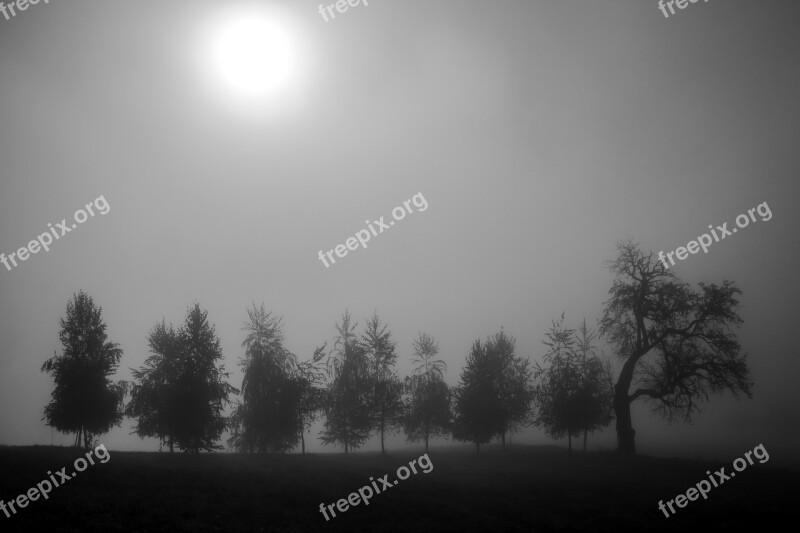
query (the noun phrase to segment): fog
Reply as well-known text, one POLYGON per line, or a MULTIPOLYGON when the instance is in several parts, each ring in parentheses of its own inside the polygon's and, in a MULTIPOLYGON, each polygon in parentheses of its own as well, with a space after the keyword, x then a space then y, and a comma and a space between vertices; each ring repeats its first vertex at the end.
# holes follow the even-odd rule
MULTIPOLYGON (((766 201, 772 214, 671 268, 686 283, 733 281, 742 289, 739 339, 748 356, 754 388, 753 400, 716 396, 690 424, 668 424, 637 402, 633 416, 639 454, 729 460, 763 442, 775 465, 798 465, 800 406, 795 386, 800 369, 792 334, 798 315, 791 278, 798 256, 798 132, 797 5, 788 1, 696 3, 665 20, 653 2, 608 1, 404 2, 372 1, 325 23, 310 0, 281 3, 300 53, 293 88, 255 107, 236 102, 211 82, 197 42, 223 3, 206 1, 136 2, 52 1, 0 22, 0 247, 6 256, 102 195, 110 206, 11 270, 0 266, 0 445, 70 444, 74 437, 53 431, 41 420, 54 383, 39 367, 60 348, 58 322, 73 294, 84 289, 102 308, 109 338, 125 350, 116 378, 129 380, 148 355, 147 334, 159 320, 182 324, 188 306, 198 301, 221 339, 231 385, 240 387, 244 312, 252 301, 285 318, 286 347, 304 360, 335 334, 334 325, 347 308, 361 326, 374 309, 388 323, 399 352, 398 374, 411 372, 412 341, 420 331, 435 336, 447 366, 446 381, 455 386, 472 342, 503 329, 517 339, 517 353, 539 362, 546 350, 541 341, 552 319, 564 313, 573 328, 584 318, 595 328, 614 278, 607 268, 619 241, 632 237, 645 250, 671 252, 703 233, 766 201), (429 204, 326 268, 316 255, 333 248, 419 193, 429 204)), ((99 438, 109 450, 158 450, 158 441, 131 435, 131 420, 99 438)), ((531 428, 512 437, 514 443, 567 445, 531 428)), ((614 424, 589 438, 590 450, 615 448, 614 424)), ((319 423, 305 439, 311 452, 341 452, 318 442, 319 423)), ((398 434, 386 443, 392 449, 408 446, 398 434)), ((613 346, 601 347, 620 367, 613 346)), ((380 449, 375 437, 362 450, 380 449)))

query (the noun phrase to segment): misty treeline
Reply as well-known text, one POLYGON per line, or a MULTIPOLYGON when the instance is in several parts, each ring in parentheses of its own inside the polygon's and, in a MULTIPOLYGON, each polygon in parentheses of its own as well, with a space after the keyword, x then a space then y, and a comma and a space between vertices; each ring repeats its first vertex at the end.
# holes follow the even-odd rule
POLYGON ((323 417, 322 444, 343 446, 345 453, 359 448, 375 434, 385 455, 385 435, 402 430, 408 442, 424 442, 427 452, 430 437, 443 436, 480 446, 496 438, 505 447, 506 437, 529 426, 538 426, 553 438, 576 438, 582 435, 585 451, 587 434, 616 421, 619 452, 635 454, 630 405, 641 397, 655 413, 668 419, 689 421, 711 394, 752 395, 748 365, 733 330, 743 322, 737 314, 739 289, 730 281, 691 288, 631 240, 618 243, 618 256, 608 264, 615 277, 596 332, 583 321, 575 329, 565 326, 565 314, 552 322, 542 341, 547 349, 541 361, 534 364, 516 354, 516 340, 503 331, 473 342, 455 387, 444 382, 447 369, 434 338, 423 332, 413 342, 413 372, 401 379, 396 370, 398 355, 391 331, 375 311, 361 329, 346 310, 335 326, 336 335, 302 359, 284 347, 283 321, 254 302, 247 311, 240 363, 243 378, 240 391, 228 382, 220 341, 198 302, 188 309, 184 324, 177 328, 163 320, 148 333, 149 356, 141 368, 132 369, 133 382, 111 382, 123 353, 117 344, 108 340, 100 309, 84 291, 74 295, 60 324, 63 352, 46 361, 42 367, 56 383, 43 420, 63 433, 76 433, 75 445, 91 446, 95 437, 120 424, 124 416, 133 418, 135 434, 159 439, 160 445, 195 453, 223 448, 218 443, 225 431, 230 430, 229 447, 247 453, 286 452, 299 446, 305 454, 305 436, 313 422, 323 417), (615 366, 595 346, 601 337, 617 352, 615 366), (223 414, 232 405, 231 416, 223 414))

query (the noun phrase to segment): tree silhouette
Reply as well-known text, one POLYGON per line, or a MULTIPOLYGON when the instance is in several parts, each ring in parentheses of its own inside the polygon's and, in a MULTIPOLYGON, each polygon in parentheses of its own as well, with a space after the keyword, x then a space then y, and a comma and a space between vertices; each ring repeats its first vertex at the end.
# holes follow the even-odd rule
POLYGON ((207 322, 207 311, 202 310, 196 302, 194 307, 189 310, 185 324, 181 331, 184 338, 183 346, 185 350, 185 365, 178 381, 181 393, 180 399, 183 415, 180 420, 176 434, 176 442, 183 449, 197 453, 201 450, 209 451, 223 448, 215 444, 228 425, 228 420, 221 413, 228 402, 230 394, 238 394, 238 390, 223 380, 230 376, 219 361, 223 358, 220 341, 211 325, 207 322))
POLYGON ((537 409, 534 422, 537 426, 543 427, 546 433, 553 438, 568 437, 568 450, 572 449, 571 441, 573 436, 579 435, 582 425, 578 403, 582 383, 581 366, 575 355, 575 330, 563 327, 564 313, 558 322, 552 321, 550 330, 546 333, 543 342, 549 348, 544 357, 546 369, 537 363, 535 373, 537 380, 535 391, 537 409))
POLYGON ((382 323, 375 311, 372 316, 367 322, 361 341, 366 350, 372 386, 372 398, 371 405, 372 429, 377 430, 380 436, 381 448, 382 455, 386 456, 385 445, 385 433, 393 429, 401 423, 404 407, 402 400, 402 384, 394 371, 397 358, 395 350, 395 343, 391 341, 391 334, 387 325, 382 323))
POLYGON ((316 348, 311 360, 297 363, 293 371, 293 380, 298 401, 297 406, 298 427, 300 433, 301 453, 305 455, 305 441, 304 436, 309 427, 316 419, 319 411, 323 409, 326 390, 321 386, 324 380, 324 373, 318 365, 325 356, 326 344, 316 348))
POLYGON ((64 433, 76 433, 75 445, 89 447, 95 435, 103 434, 122 421, 122 408, 126 387, 124 382, 112 383, 109 377, 114 374, 123 352, 118 345, 107 340, 106 325, 102 319, 102 308, 96 307, 91 297, 80 290, 67 305, 66 318, 61 318, 59 338, 63 348, 62 356, 55 354, 42 365, 41 371, 51 375, 55 383, 50 402, 45 408, 43 420, 49 425, 64 433))
POLYGON ((342 323, 336 325, 338 335, 327 361, 328 373, 331 381, 326 392, 325 411, 326 418, 325 427, 320 436, 324 445, 337 443, 343 445, 346 455, 351 448, 357 448, 368 439, 372 422, 370 405, 372 397, 372 386, 367 351, 354 332, 356 324, 351 325, 350 313, 346 311, 342 318, 342 323))
POLYGON ((446 371, 446 364, 443 360, 435 358, 439 351, 438 344, 433 338, 426 334, 420 333, 418 339, 413 341, 414 353, 412 360, 417 366, 412 371, 412 375, 420 375, 437 376, 443 379, 444 372, 446 371))
POLYGON ((586 325, 585 318, 577 331, 563 326, 564 318, 563 312, 559 322, 553 321, 542 342, 549 348, 544 357, 546 369, 537 363, 535 374, 537 381, 535 392, 537 408, 533 423, 544 428, 546 433, 554 438, 568 437, 568 450, 572 450, 572 437, 577 437, 583 430, 585 451, 588 432, 607 425, 610 421, 611 403, 611 377, 609 364, 600 359, 592 342, 597 335, 586 325))
POLYGON ((254 303, 252 308, 247 310, 249 320, 243 328, 247 335, 241 346, 245 348, 245 357, 240 362, 244 375, 241 389, 243 398, 234 410, 231 423, 233 433, 229 441, 239 451, 250 452, 286 452, 296 445, 300 437, 298 412, 300 399, 299 389, 294 379, 294 370, 297 365, 296 356, 284 348, 281 319, 266 312, 263 304, 257 308, 254 303))
POLYGON ((163 320, 160 324, 156 324, 147 339, 151 354, 146 360, 143 367, 131 370, 135 382, 132 388, 131 399, 125 410, 126 416, 135 418, 134 432, 141 437, 152 437, 159 438, 161 445, 169 445, 170 453, 174 451, 174 438, 180 418, 178 380, 184 361, 182 338, 170 323, 168 327, 163 320))
POLYGON ((446 365, 444 361, 435 358, 439 351, 438 344, 428 334, 421 334, 414 342, 414 361, 417 365, 410 376, 405 378, 405 390, 408 395, 406 403, 406 413, 403 419, 404 430, 408 442, 417 442, 424 440, 426 454, 428 451, 430 436, 446 435, 452 425, 452 417, 450 409, 451 393, 443 378, 446 365))
POLYGON ((133 372, 138 382, 133 386, 132 399, 126 411, 129 415, 137 418, 136 432, 141 436, 156 436, 170 444, 170 449, 176 446, 185 451, 196 453, 222 448, 216 443, 229 422, 222 414, 230 394, 238 394, 238 390, 223 380, 229 375, 219 361, 222 357, 220 342, 214 331, 214 327, 208 324, 207 314, 197 303, 187 311, 186 323, 175 333, 172 326, 156 325, 149 338, 152 355, 146 362, 145 366, 133 372))
POLYGON ((583 431, 583 452, 587 447, 587 433, 606 426, 611 422, 613 407, 613 378, 610 361, 599 356, 593 342, 598 335, 588 327, 584 318, 581 325, 575 333, 575 353, 580 364, 581 382, 577 400, 578 414, 583 431))
POLYGON ((482 346, 479 340, 475 341, 455 392, 455 418, 453 435, 458 440, 475 442, 478 454, 481 444, 487 443, 495 435, 499 437, 504 448, 506 434, 517 430, 528 422, 533 392, 531 384, 531 374, 528 361, 515 356, 515 338, 506 336, 502 328, 500 332, 487 339, 487 343, 482 346))
POLYGON ((630 240, 618 243, 618 257, 610 263, 610 270, 617 276, 609 292, 612 297, 606 302, 600 332, 616 347, 623 364, 615 386, 614 403, 619 452, 635 455, 635 444, 630 405, 640 397, 649 400, 654 411, 670 420, 682 418, 687 422, 698 409, 698 401, 708 401, 710 393, 730 392, 737 398, 740 392, 752 398, 746 354, 740 354, 740 345, 731 329, 742 322, 736 311, 738 304, 736 296, 741 293, 734 283, 726 280, 721 285, 700 283, 699 290, 692 290, 689 285, 681 282, 650 253, 645 256, 636 243, 630 240))
POLYGON ((528 361, 515 356, 516 339, 506 335, 501 326, 501 331, 487 341, 486 345, 487 357, 492 361, 495 372, 492 377, 496 382, 495 386, 500 406, 500 416, 497 420, 497 433, 504 449, 506 434, 515 432, 525 426, 528 421, 533 395, 533 390, 531 384, 531 372, 528 361))
POLYGON ((480 454, 480 445, 488 443, 499 430, 498 420, 503 416, 503 408, 499 400, 498 381, 495 377, 497 372, 497 362, 482 344, 479 339, 473 343, 472 348, 460 377, 458 386, 454 390, 454 411, 453 436, 456 440, 473 442, 476 446, 476 452, 480 454))

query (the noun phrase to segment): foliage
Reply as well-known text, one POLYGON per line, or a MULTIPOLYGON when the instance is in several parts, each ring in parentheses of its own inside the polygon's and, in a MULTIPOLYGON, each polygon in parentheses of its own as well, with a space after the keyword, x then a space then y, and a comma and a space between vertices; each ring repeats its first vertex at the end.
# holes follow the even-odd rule
POLYGON ((485 345, 476 340, 469 355, 458 386, 455 391, 455 415, 453 436, 458 440, 475 442, 478 452, 481 444, 488 443, 493 436, 499 436, 504 446, 506 434, 516 431, 528 422, 533 392, 530 382, 532 376, 528 361, 515 356, 515 338, 506 336, 502 328, 500 332, 488 339, 485 345))
POLYGON ((443 378, 446 365, 443 360, 436 358, 439 352, 438 343, 429 335, 421 333, 413 343, 414 351, 413 360, 417 365, 410 376, 406 377, 404 387, 407 395, 403 427, 408 442, 424 441, 427 453, 430 436, 446 436, 452 425, 452 416, 450 408, 451 392, 443 378))
POLYGON ((245 357, 240 362, 244 375, 242 385, 242 400, 236 407, 231 418, 232 436, 228 441, 240 452, 285 452, 294 447, 300 438, 300 425, 298 412, 300 405, 300 388, 293 371, 297 366, 297 357, 283 347, 282 320, 266 312, 263 304, 257 308, 254 303, 252 308, 247 310, 249 320, 243 328, 247 335, 241 346, 245 348, 245 357))
POLYGON ((137 381, 133 388, 131 401, 126 410, 127 415, 137 418, 136 432, 142 437, 154 436, 171 445, 195 453, 220 449, 216 444, 229 422, 222 414, 230 394, 237 394, 238 390, 223 380, 229 376, 220 362, 222 358, 221 346, 212 326, 208 324, 207 313, 196 304, 188 310, 185 324, 176 333, 171 325, 167 328, 163 321, 150 333, 149 342, 152 355, 145 361, 145 366, 132 372, 137 381))
POLYGON ((496 389, 497 381, 493 378, 496 371, 496 363, 480 340, 476 340, 473 344, 472 348, 460 377, 458 386, 453 390, 454 404, 453 436, 456 440, 473 442, 479 452, 480 445, 488 443, 497 432, 498 428, 497 422, 502 415, 502 408, 500 404, 498 390, 496 389))
POLYGON ((305 453, 305 433, 313 422, 317 419, 319 412, 323 409, 326 391, 322 386, 324 379, 324 373, 320 368, 319 364, 325 355, 326 344, 316 348, 311 360, 298 363, 293 370, 293 380, 298 394, 297 413, 302 453, 305 453))
POLYGON ((412 361, 418 365, 412 370, 412 375, 435 375, 442 379, 446 370, 446 364, 443 360, 435 358, 439 351, 438 344, 433 338, 426 334, 420 333, 418 339, 413 341, 414 355, 412 361))
POLYGON ((730 391, 736 398, 740 394, 752 397, 747 361, 732 329, 743 322, 737 312, 739 290, 734 283, 726 280, 721 285, 700 283, 698 291, 681 282, 650 253, 645 255, 634 241, 618 243, 618 256, 609 266, 616 277, 609 292, 610 298, 605 304, 600 333, 616 347, 622 366, 615 387, 614 405, 620 451, 635 454, 634 433, 631 421, 630 404, 640 398, 648 399, 653 410, 669 420, 680 419, 687 421, 699 410, 699 402, 708 400, 710 394, 730 391))
POLYGON ((141 437, 152 437, 159 438, 161 444, 169 446, 171 452, 174 448, 174 437, 181 415, 178 406, 178 393, 177 384, 183 361, 182 338, 170 323, 168 327, 163 320, 160 324, 156 324, 147 339, 151 354, 140 369, 132 369, 132 374, 135 380, 132 390, 132 397, 126 408, 126 415, 135 418, 134 432, 141 437))
POLYGON ((59 338, 64 350, 60 356, 55 354, 42 365, 41 370, 51 375, 55 383, 50 403, 46 406, 43 419, 49 425, 64 433, 76 432, 76 445, 89 445, 95 436, 105 433, 122 421, 122 406, 126 390, 125 382, 114 383, 109 379, 116 371, 122 352, 118 345, 107 340, 106 325, 102 319, 102 308, 96 306, 90 296, 80 290, 67 305, 66 318, 61 318, 59 338))
POLYGON ((325 429, 319 434, 324 445, 335 444, 343 445, 346 453, 360 446, 368 439, 372 423, 370 404, 372 395, 372 386, 370 376, 370 367, 366 349, 354 332, 356 324, 351 324, 350 314, 346 310, 341 323, 336 325, 338 334, 332 351, 327 358, 328 375, 331 381, 326 392, 324 412, 326 416, 325 429))
POLYGON ((366 324, 367 325, 360 341, 366 350, 372 387, 372 398, 370 403, 372 423, 372 429, 379 432, 381 444, 381 451, 385 456, 385 433, 400 425, 404 409, 402 398, 403 386, 393 370, 397 359, 395 348, 395 343, 391 341, 391 334, 387 325, 382 323, 376 311, 366 324))
POLYGON ((608 366, 599 358, 592 343, 596 335, 586 325, 585 319, 578 331, 563 327, 564 317, 563 313, 558 323, 554 320, 543 342, 549 348, 544 357, 546 368, 537 363, 535 373, 536 381, 535 394, 537 408, 533 423, 544 428, 546 433, 554 438, 569 437, 571 450, 571 438, 579 435, 581 431, 588 432, 607 425, 610 420, 611 401, 608 366))
POLYGON ((496 372, 493 376, 500 406, 500 416, 497 422, 496 434, 500 437, 504 446, 506 434, 516 432, 527 424, 533 399, 533 390, 531 386, 532 373, 529 367, 529 361, 515 356, 516 340, 512 337, 507 337, 502 328, 500 332, 488 340, 486 345, 487 355, 494 364, 496 372))

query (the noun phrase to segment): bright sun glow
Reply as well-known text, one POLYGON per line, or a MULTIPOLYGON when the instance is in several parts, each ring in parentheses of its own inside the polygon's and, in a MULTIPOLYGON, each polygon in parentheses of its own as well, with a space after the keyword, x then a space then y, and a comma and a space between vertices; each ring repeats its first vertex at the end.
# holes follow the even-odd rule
POLYGON ((214 69, 225 85, 238 96, 249 99, 270 96, 287 85, 293 77, 296 65, 296 59, 292 41, 288 32, 278 24, 277 20, 268 13, 259 9, 249 9, 236 12, 223 19, 214 32, 211 54, 214 69))

